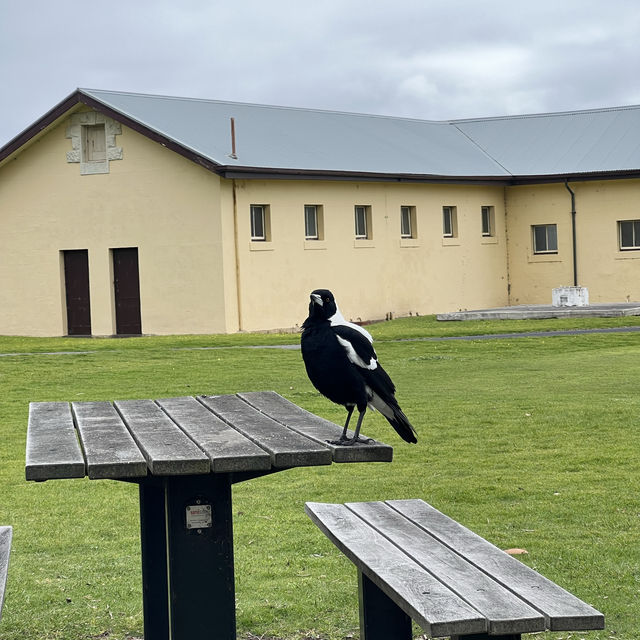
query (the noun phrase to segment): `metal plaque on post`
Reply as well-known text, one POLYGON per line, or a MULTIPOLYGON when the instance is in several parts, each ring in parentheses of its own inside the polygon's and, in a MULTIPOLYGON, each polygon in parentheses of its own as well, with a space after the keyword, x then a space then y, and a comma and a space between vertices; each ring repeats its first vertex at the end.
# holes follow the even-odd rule
POLYGON ((200 530, 212 527, 213 523, 212 518, 212 508, 210 504, 202 504, 198 499, 197 504, 187 505, 186 508, 186 526, 187 530, 200 530))

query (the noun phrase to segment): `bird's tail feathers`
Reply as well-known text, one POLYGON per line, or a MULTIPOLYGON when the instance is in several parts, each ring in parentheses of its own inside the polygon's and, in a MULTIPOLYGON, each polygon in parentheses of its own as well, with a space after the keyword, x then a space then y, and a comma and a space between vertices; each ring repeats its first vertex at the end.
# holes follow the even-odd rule
POLYGON ((373 393, 369 403, 371 407, 379 411, 388 421, 404 441, 411 443, 417 443, 417 438, 415 430, 404 413, 396 402, 392 403, 384 401, 379 395, 373 393))
POLYGON ((394 411, 394 415, 393 419, 387 418, 392 427, 393 427, 403 440, 409 443, 417 443, 417 438, 415 430, 404 413, 398 408, 398 410, 394 411))

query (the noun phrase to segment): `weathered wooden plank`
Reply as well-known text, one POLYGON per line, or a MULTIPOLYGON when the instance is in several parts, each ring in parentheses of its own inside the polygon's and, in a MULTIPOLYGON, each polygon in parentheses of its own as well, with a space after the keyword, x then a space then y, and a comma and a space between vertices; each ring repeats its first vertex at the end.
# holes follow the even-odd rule
POLYGON ((158 399, 157 403, 178 425, 211 459, 211 470, 215 473, 266 470, 271 468, 271 456, 253 442, 212 413, 209 409, 192 397, 158 399))
POLYGON ((93 479, 106 478, 114 479, 147 476, 147 464, 143 456, 115 408, 109 402, 73 402, 72 408, 85 455, 88 477, 93 479))
POLYGON ((479 568, 488 573, 497 581, 513 592, 544 615, 548 629, 554 631, 604 629, 604 615, 572 594, 499 549, 476 534, 421 500, 390 500, 388 504, 479 568))
POLYGON ((10 552, 12 536, 12 527, 8 526, 0 526, 0 619, 2 616, 3 604, 7 578, 10 552))
POLYGON ((489 633, 499 635, 545 631, 545 620, 543 616, 525 603, 521 599, 412 522, 383 502, 371 502, 369 503, 346 503, 348 508, 400 548, 410 557, 461 597, 489 621, 489 633))
POLYGON ((176 425, 152 400, 125 400, 114 403, 146 460, 150 472, 154 475, 173 475, 202 474, 210 472, 210 460, 176 425))
POLYGON ((407 556, 379 532, 368 525, 344 505, 313 503, 306 503, 305 510, 312 520, 327 536, 358 568, 365 575, 433 637, 479 633, 487 631, 487 620, 472 607, 418 564, 407 556))
POLYGON ((203 396, 198 398, 201 402, 223 420, 255 443, 270 454, 273 467, 282 468, 331 464, 332 456, 329 448, 311 440, 275 421, 266 415, 260 412, 235 395, 203 396))
POLYGON ((26 452, 26 479, 38 481, 52 479, 85 477, 85 461, 77 437, 70 406, 67 402, 32 402, 29 406, 29 413, 26 452))
MULTIPOLYGON (((313 414, 305 410, 272 391, 239 393, 238 396, 258 410, 291 429, 331 449, 334 462, 392 462, 393 448, 388 445, 372 440, 366 443, 345 446, 335 445, 329 442, 338 439, 344 429, 334 423, 313 414)), ((365 435, 361 434, 362 439, 366 439, 365 435)))

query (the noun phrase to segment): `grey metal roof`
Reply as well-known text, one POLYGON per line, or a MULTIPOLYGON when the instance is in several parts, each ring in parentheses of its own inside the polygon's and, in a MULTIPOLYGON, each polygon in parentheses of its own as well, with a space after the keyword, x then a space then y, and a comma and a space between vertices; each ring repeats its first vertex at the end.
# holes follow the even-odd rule
POLYGON ((595 172, 631 171, 640 169, 640 105, 615 108, 522 116, 455 121, 451 123, 515 176, 571 174, 581 174, 595 172))
POLYGON ((509 182, 531 179, 549 180, 623 174, 640 175, 640 106, 467 120, 434 121, 285 107, 85 89, 78 89, 0 150, 1 163, 82 102, 122 120, 150 137, 224 175, 247 172, 363 176, 387 179, 495 180, 509 182), (236 158, 232 157, 230 118, 235 120, 236 158))
POLYGON ((178 98, 82 89, 83 93, 218 164, 228 166, 367 173, 410 174, 445 176, 506 176, 509 174, 457 129, 445 123, 379 116, 196 99, 178 98), (235 122, 237 159, 231 158, 230 120, 233 116, 235 122))

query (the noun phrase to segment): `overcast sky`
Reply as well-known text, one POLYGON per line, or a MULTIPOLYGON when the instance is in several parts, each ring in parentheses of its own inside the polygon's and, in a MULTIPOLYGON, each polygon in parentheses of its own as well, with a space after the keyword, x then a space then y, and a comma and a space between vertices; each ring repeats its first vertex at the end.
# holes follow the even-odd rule
POLYGON ((275 0, 0 0, 0 147, 79 87, 403 116, 437 120, 640 104, 640 2, 633 0, 389 0, 275 0))

